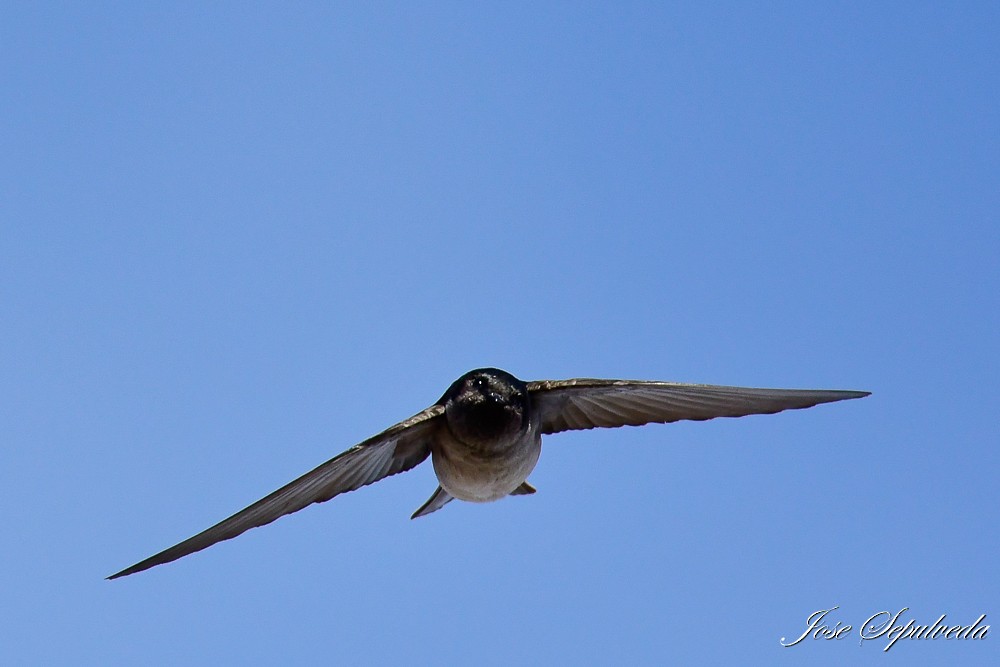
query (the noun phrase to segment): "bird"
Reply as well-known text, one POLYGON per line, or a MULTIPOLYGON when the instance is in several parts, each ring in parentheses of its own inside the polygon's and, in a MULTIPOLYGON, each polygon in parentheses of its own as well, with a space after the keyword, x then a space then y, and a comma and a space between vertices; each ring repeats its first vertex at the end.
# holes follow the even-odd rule
POLYGON ((116 579, 182 558, 309 506, 408 470, 430 458, 439 484, 427 501, 412 514, 411 519, 435 513, 454 499, 479 503, 491 502, 513 495, 530 495, 537 491, 527 480, 540 457, 542 436, 575 430, 766 414, 868 396, 870 391, 773 389, 653 381, 586 379, 524 381, 498 368, 479 368, 460 376, 432 406, 356 445, 226 519, 192 537, 106 578, 116 579))

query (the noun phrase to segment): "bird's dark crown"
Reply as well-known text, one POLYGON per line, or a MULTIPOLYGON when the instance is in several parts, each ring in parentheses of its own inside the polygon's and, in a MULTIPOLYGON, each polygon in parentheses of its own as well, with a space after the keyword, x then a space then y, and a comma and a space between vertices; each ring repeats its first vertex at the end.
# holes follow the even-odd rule
POLYGON ((527 384, 506 371, 496 368, 488 367, 471 370, 454 381, 438 402, 440 404, 444 404, 450 399, 455 399, 464 392, 472 391, 483 394, 492 393, 504 398, 516 398, 527 395, 527 384))

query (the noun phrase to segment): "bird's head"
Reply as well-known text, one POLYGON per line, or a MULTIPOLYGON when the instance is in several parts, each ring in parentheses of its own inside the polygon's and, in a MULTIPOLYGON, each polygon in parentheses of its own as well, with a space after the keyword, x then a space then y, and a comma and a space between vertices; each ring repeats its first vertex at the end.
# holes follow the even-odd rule
POLYGON ((445 406, 445 414, 449 429, 457 439, 470 445, 487 450, 502 448, 517 439, 529 426, 529 395, 526 384, 507 372, 493 368, 472 370, 456 380, 439 401, 445 406))

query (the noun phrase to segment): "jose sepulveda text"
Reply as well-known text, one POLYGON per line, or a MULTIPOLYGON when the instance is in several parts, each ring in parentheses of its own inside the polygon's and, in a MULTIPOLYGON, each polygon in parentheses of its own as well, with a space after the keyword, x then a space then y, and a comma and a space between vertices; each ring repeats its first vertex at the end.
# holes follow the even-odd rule
MULTIPOLYGON (((950 640, 981 640, 986 638, 990 626, 984 623, 987 614, 981 614, 973 623, 966 625, 949 623, 946 614, 942 614, 932 623, 917 623, 913 618, 905 619, 904 615, 910 608, 904 607, 894 614, 888 611, 881 611, 869 616, 860 627, 858 633, 862 645, 867 641, 879 639, 886 641, 883 651, 889 651, 900 639, 921 640, 945 639, 950 640)), ((854 630, 853 626, 840 620, 833 620, 830 614, 840 607, 838 605, 828 609, 821 609, 809 615, 806 621, 806 628, 793 641, 789 641, 781 636, 780 643, 787 648, 798 645, 807 639, 820 640, 840 640, 851 635, 854 630)))

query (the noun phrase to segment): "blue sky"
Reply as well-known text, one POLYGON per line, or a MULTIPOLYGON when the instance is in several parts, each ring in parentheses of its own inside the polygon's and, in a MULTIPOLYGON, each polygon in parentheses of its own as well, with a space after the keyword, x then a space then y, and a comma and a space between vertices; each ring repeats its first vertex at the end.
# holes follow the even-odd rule
POLYGON ((782 647, 813 611, 839 605, 833 619, 859 626, 873 613, 909 607, 916 622, 997 620, 998 343, 1000 339, 1000 12, 992 2, 805 4, 414 3, 153 5, 144 3, 9 4, 0 23, 0 87, 0 499, 4 512, 0 663, 45 665, 374 664, 998 664, 997 639, 859 644, 857 628, 845 639, 782 647), (436 486, 430 465, 296 514, 183 560, 111 583, 103 577, 209 526, 366 437, 428 406, 463 371, 493 364, 526 379, 586 376, 873 391, 872 398, 772 416, 549 436, 532 480, 539 493, 483 506, 457 503, 419 522, 408 518, 436 486))

